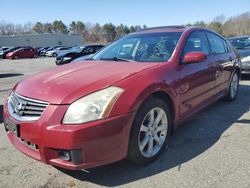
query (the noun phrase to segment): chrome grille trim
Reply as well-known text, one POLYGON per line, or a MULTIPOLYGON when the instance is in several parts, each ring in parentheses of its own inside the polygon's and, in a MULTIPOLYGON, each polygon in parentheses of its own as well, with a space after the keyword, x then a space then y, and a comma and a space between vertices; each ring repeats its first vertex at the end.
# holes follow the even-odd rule
POLYGON ((38 120, 45 109, 48 105, 49 103, 46 102, 33 99, 22 96, 14 92, 12 92, 8 100, 8 110, 12 117, 20 121, 33 121, 38 120))

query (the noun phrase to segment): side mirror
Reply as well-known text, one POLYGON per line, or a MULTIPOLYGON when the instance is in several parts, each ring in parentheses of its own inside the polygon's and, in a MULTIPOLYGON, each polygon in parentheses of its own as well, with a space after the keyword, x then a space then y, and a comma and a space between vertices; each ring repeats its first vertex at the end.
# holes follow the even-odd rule
POLYGON ((186 63, 196 63, 204 61, 207 57, 207 54, 203 52, 187 52, 189 53, 185 54, 183 62, 186 63))

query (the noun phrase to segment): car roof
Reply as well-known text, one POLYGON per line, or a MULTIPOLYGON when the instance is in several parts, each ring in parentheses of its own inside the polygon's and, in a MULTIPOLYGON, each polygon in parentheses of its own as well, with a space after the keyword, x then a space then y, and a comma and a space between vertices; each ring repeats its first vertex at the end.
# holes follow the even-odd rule
POLYGON ((241 35, 243 36, 238 36, 232 37, 229 39, 235 39, 248 38, 250 37, 250 35, 241 35))
POLYGON ((146 33, 161 32, 183 32, 189 28, 191 27, 179 26, 162 26, 158 27, 154 27, 142 29, 134 33, 146 33))

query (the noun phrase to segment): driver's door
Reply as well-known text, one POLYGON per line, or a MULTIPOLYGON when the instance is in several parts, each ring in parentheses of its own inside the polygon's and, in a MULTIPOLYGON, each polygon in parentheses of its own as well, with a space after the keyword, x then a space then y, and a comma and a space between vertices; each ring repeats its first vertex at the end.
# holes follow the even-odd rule
POLYGON ((186 53, 191 52, 203 52, 207 54, 207 58, 203 61, 189 64, 182 64, 179 74, 180 88, 179 86, 180 100, 180 114, 182 118, 184 118, 190 115, 201 107, 202 105, 207 103, 210 97, 214 96, 215 92, 215 68, 213 64, 213 58, 210 54, 209 46, 205 35, 203 31, 193 31, 188 37, 185 44, 181 56, 183 60, 186 53))

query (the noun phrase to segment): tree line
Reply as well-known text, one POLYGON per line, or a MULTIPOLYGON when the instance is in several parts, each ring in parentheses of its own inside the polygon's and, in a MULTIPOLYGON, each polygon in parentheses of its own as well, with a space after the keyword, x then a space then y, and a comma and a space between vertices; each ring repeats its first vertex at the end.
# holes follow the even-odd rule
POLYGON ((0 22, 0 34, 3 35, 29 34, 37 34, 48 33, 65 34, 83 36, 85 40, 85 42, 94 44, 97 43, 105 44, 110 42, 122 36, 139 30, 147 27, 146 25, 140 26, 141 25, 129 26, 122 24, 116 26, 112 23, 108 23, 101 25, 98 23, 94 24, 84 23, 81 21, 72 21, 68 26, 60 20, 56 20, 51 23, 47 23, 37 22, 34 24, 28 23, 23 25, 10 23, 0 22))
MULTIPOLYGON (((98 43, 105 44, 110 42, 122 36, 139 30, 147 27, 146 25, 140 26, 141 25, 129 26, 122 24, 117 26, 111 23, 107 23, 103 25, 98 24, 100 23, 93 24, 85 23, 81 21, 72 21, 68 26, 60 20, 56 20, 51 23, 47 23, 37 22, 33 24, 29 22, 25 24, 17 24, 9 23, 3 22, 5 21, 0 22, 0 35, 32 34, 51 33, 64 34, 75 35, 79 35, 84 37, 87 43, 98 43)), ((199 26, 212 29, 223 35, 227 37, 250 34, 250 12, 245 12, 245 13, 235 16, 227 18, 223 15, 216 16, 211 22, 198 21, 194 23, 189 23, 184 26, 199 26)))
POLYGON ((186 24, 186 26, 199 26, 211 29, 216 31, 226 37, 230 37, 242 35, 250 35, 250 12, 246 12, 239 15, 228 18, 228 19, 223 15, 216 16, 211 22, 207 23, 206 23, 203 21, 198 21, 192 24, 186 24))

